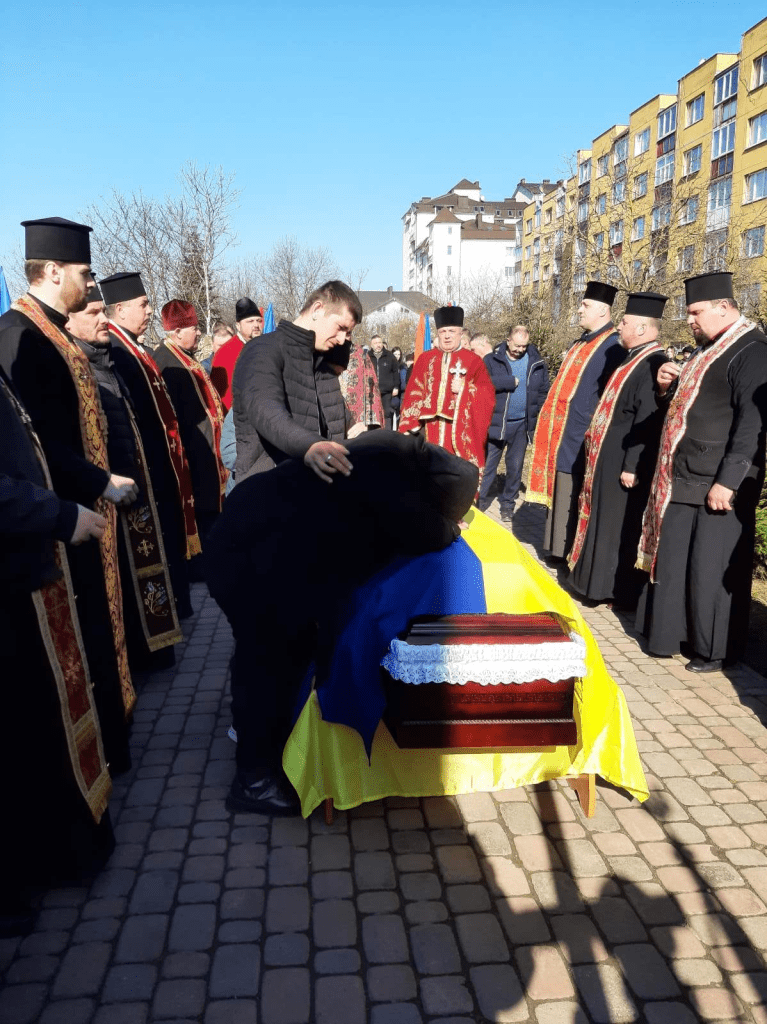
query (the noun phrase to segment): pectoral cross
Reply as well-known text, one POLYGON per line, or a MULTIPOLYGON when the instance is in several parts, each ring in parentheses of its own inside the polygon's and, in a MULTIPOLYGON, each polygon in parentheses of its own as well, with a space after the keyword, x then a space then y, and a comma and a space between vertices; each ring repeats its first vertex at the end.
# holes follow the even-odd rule
POLYGON ((464 367, 459 358, 455 365, 449 369, 449 373, 454 375, 453 378, 454 382, 459 380, 459 376, 464 377, 468 370, 464 367))

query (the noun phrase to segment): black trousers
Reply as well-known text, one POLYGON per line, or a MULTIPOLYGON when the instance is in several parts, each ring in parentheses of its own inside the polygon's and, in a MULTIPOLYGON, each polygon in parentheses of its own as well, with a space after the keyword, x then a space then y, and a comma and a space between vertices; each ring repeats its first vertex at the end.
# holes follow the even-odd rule
POLYGON ((709 660, 734 659, 741 653, 747 635, 754 536, 754 504, 744 499, 749 482, 736 500, 736 508, 728 512, 713 512, 705 505, 669 504, 663 521, 656 565, 656 583, 645 585, 637 611, 637 627, 647 638, 650 651, 659 655, 672 655, 679 652, 680 644, 686 642, 696 654, 709 660))
POLYGON ((513 512, 516 500, 519 494, 524 460, 527 443, 526 423, 524 418, 506 423, 507 439, 503 440, 488 438, 486 458, 478 502, 480 509, 485 510, 491 504, 490 492, 496 477, 498 466, 505 449, 505 457, 506 477, 503 491, 499 498, 499 503, 502 510, 513 512))
POLYGON ((386 429, 392 429, 393 421, 392 398, 391 392, 386 393, 381 393, 381 397, 384 415, 384 425, 386 429))
POLYGON ((582 481, 582 476, 556 471, 552 505, 548 512, 544 534, 543 548, 552 555, 561 558, 566 558, 572 546, 577 528, 578 503, 582 481))

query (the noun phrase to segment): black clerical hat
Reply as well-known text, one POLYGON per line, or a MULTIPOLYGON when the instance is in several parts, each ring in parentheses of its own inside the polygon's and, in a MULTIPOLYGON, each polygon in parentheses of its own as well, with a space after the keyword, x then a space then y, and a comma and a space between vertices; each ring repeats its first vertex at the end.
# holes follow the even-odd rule
POLYGON ((261 317, 262 313, 258 306, 249 297, 244 297, 236 300, 235 313, 235 320, 239 322, 247 318, 254 317, 261 317))
POLYGON ((98 284, 94 284, 87 293, 86 300, 88 304, 103 301, 102 293, 98 284))
POLYGON ((702 301, 713 301, 725 298, 733 298, 732 272, 712 272, 695 276, 685 280, 686 300, 687 305, 702 301))
POLYGON ((447 327, 454 326, 463 327, 464 321, 464 311, 462 307, 458 306, 447 306, 435 309, 433 314, 437 331, 442 327, 447 327))
POLYGON ((54 217, 20 222, 25 229, 25 258, 84 264, 90 264, 91 258, 89 235, 93 228, 63 218, 54 217))
POLYGON ((617 293, 617 288, 604 282, 596 281, 587 282, 583 298, 593 300, 600 301, 611 307, 617 293))
POLYGON ((100 283, 105 304, 112 305, 141 297, 147 294, 139 272, 121 272, 102 279, 100 283))
POLYGON ((630 293, 628 299, 625 311, 626 314, 661 319, 665 305, 669 297, 656 292, 638 292, 636 293, 630 293))

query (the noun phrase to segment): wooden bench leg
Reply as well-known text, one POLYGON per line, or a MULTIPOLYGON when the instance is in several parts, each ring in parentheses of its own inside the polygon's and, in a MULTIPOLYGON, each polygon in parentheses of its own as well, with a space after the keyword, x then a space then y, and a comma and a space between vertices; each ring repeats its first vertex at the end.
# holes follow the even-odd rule
POLYGON ((332 825, 334 818, 334 808, 333 799, 329 797, 324 800, 325 823, 329 826, 332 825))
POLYGON ((583 774, 576 778, 569 777, 567 781, 569 785, 576 793, 582 810, 585 816, 589 818, 593 817, 595 813, 596 790, 594 774, 583 774))

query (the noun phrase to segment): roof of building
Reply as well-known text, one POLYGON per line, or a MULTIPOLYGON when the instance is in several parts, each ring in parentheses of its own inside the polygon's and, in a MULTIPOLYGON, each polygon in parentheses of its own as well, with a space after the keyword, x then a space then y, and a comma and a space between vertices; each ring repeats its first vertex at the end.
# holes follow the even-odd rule
POLYGON ((448 209, 443 208, 437 215, 431 223, 433 224, 442 223, 461 223, 458 217, 457 217, 448 209))
POLYGON ((451 192, 453 192, 457 189, 480 189, 479 181, 472 182, 465 178, 452 187, 451 192))
POLYGON ((357 293, 362 305, 364 316, 380 309, 390 302, 395 301, 404 307, 417 314, 423 313, 432 313, 438 304, 422 292, 414 291, 394 291, 391 287, 382 291, 361 291, 357 293))

